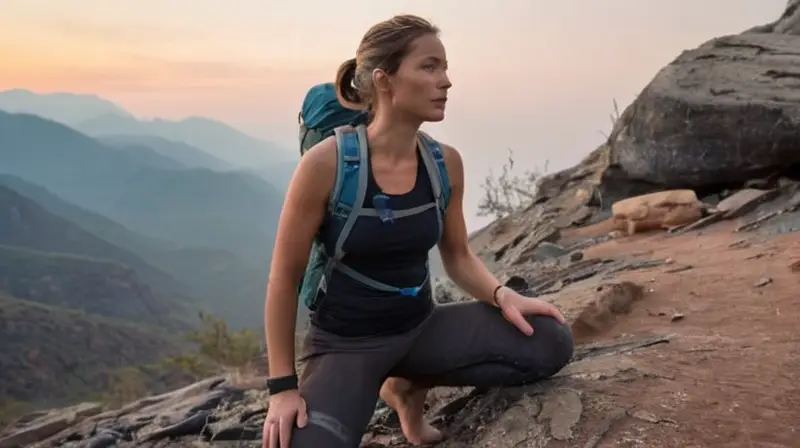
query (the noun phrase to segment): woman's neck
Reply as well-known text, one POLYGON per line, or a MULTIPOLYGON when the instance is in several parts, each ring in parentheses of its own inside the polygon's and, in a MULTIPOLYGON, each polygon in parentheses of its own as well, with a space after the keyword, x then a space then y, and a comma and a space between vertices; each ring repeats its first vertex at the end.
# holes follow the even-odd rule
POLYGON ((410 157, 416 157, 417 139, 417 134, 420 124, 396 119, 378 115, 368 126, 367 131, 371 154, 380 156, 396 160, 401 160, 410 157))

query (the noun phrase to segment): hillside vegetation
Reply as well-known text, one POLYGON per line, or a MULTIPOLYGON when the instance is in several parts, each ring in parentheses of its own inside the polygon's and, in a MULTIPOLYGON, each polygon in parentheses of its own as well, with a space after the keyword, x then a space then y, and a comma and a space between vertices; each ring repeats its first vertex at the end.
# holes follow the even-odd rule
POLYGON ((181 339, 167 334, 154 327, 139 326, 129 322, 89 314, 61 307, 54 307, 0 295, 0 338, 3 348, 0 352, 0 400, 14 400, 34 407, 49 406, 100 396, 111 385, 116 369, 152 363, 185 350, 181 339))
POLYGON ((156 299, 149 286, 140 281, 135 271, 116 262, 92 259, 87 257, 56 253, 47 253, 0 245, 0 293, 5 293, 14 297, 48 305, 60 306, 86 313, 144 323, 159 324, 167 328, 178 328, 182 326, 172 317, 185 309, 167 301, 156 299))

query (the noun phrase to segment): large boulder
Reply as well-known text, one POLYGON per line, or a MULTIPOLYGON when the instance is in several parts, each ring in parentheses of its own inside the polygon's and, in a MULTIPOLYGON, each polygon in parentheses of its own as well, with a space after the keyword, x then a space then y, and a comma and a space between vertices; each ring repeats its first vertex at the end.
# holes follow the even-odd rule
POLYGON ((790 165, 800 163, 800 0, 791 0, 784 15, 776 22, 741 34, 715 38, 692 50, 685 51, 660 71, 625 111, 615 125, 608 142, 611 149, 611 164, 619 167, 630 179, 648 182, 663 188, 692 188, 740 183, 752 178, 784 170, 790 165))

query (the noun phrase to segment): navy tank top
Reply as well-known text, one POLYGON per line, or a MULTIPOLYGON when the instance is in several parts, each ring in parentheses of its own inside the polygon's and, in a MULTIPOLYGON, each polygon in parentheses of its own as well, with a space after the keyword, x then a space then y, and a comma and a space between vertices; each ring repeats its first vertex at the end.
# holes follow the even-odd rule
MULTIPOLYGON (((399 217, 390 223, 385 223, 377 216, 359 216, 343 247, 345 254, 341 262, 356 271, 380 282, 399 287, 423 285, 416 297, 375 289, 335 269, 328 280, 326 293, 311 316, 311 324, 326 331, 343 336, 358 337, 398 333, 410 330, 425 320, 434 307, 427 264, 429 251, 436 245, 439 235, 438 211, 435 207, 409 216, 399 217)), ((363 208, 376 208, 372 198, 380 193, 389 197, 389 207, 394 210, 404 210, 432 203, 434 198, 431 182, 418 149, 415 186, 407 193, 399 195, 385 194, 376 183, 370 162, 368 170, 368 182, 363 208)), ((328 253, 333 253, 339 230, 326 219, 320 233, 328 253)))

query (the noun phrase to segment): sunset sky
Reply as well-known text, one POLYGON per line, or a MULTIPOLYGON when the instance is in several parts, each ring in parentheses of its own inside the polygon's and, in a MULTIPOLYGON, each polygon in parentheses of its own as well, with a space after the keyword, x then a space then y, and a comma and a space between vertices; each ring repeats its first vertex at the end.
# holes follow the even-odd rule
POLYGON ((396 13, 412 12, 430 19, 441 27, 454 85, 445 122, 428 127, 435 136, 459 148, 464 155, 468 176, 475 179, 466 202, 473 209, 481 193, 478 185, 490 167, 499 168, 511 147, 522 165, 533 167, 549 162, 550 171, 572 164, 599 144, 608 128, 614 98, 624 108, 657 72, 684 49, 692 48, 715 36, 735 33, 778 18, 787 0, 597 0, 500 0, 493 2, 442 0, 326 0, 298 0, 283 2, 264 0, 2 0, 0 7, 0 89, 19 87, 41 92, 63 91, 96 93, 143 117, 181 118, 192 114, 218 118, 253 134, 296 149, 296 115, 305 90, 314 83, 331 79, 341 61, 352 56, 367 27, 396 13))

